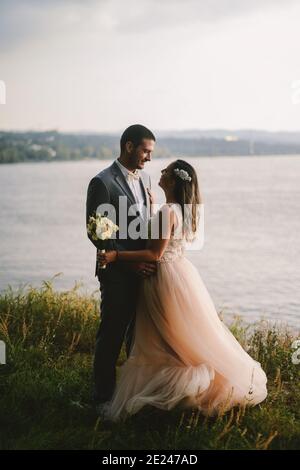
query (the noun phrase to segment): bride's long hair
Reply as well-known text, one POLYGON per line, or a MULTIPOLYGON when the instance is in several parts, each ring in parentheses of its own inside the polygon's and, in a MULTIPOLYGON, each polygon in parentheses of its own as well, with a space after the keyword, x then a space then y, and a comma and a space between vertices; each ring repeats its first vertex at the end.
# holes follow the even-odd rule
POLYGON ((195 237, 199 226, 200 214, 200 206, 202 203, 202 199, 199 187, 196 170, 190 164, 183 160, 178 159, 170 165, 173 171, 173 175, 175 183, 174 190, 174 196, 181 209, 181 213, 183 218, 183 234, 187 241, 192 241, 195 237))

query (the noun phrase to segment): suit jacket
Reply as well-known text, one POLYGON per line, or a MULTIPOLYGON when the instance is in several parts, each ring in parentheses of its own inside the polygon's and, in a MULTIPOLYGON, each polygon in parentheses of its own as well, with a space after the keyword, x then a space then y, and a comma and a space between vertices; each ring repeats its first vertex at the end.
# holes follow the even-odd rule
MULTIPOLYGON (((87 192, 86 211, 86 225, 90 216, 95 214, 97 209, 100 204, 110 204, 114 207, 116 215, 115 223, 119 226, 120 214, 119 197, 123 196, 127 212, 127 230, 129 225, 138 215, 128 215, 128 212, 131 205, 136 204, 135 198, 119 166, 114 162, 112 165, 106 168, 99 173, 90 181, 87 192)), ((120 238, 120 231, 117 231, 115 239, 103 241, 99 240, 95 241, 88 235, 89 238, 98 250, 104 249, 109 250, 125 250, 130 251, 144 249, 146 245, 146 240, 142 238, 133 239, 128 236, 128 231, 126 238, 120 238)), ((136 277, 136 275, 126 267, 126 263, 118 262, 108 264, 105 269, 98 269, 97 257, 96 264, 95 276, 98 276, 100 282, 104 282, 108 280, 111 282, 122 281, 124 275, 129 276, 136 277)), ((144 197, 144 203, 146 207, 146 223, 150 216, 150 202, 147 188, 151 189, 151 183, 150 176, 142 170, 139 170, 141 186, 144 197)), ((107 216, 110 218, 108 212, 107 216)))

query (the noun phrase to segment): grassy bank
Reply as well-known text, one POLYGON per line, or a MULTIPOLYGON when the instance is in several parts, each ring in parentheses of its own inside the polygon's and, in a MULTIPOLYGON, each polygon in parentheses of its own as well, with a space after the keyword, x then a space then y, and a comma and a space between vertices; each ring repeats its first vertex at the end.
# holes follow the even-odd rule
MULTIPOLYGON (((267 374, 269 395, 264 403, 251 409, 237 408, 226 414, 215 418, 206 418, 193 410, 165 412, 148 407, 122 424, 105 424, 95 416, 91 402, 91 365, 95 334, 99 319, 99 307, 97 298, 80 295, 76 288, 67 292, 56 292, 50 283, 45 282, 40 289, 28 288, 23 291, 14 291, 9 289, 0 295, 0 339, 6 342, 7 350, 7 364, 0 367, 0 448, 5 449, 254 449, 295 449, 300 447, 300 388, 299 379, 300 365, 293 364, 291 360, 293 336, 287 331, 261 323, 250 329, 237 322, 232 327, 232 331, 253 358, 259 361, 267 374)), ((119 366, 125 360, 123 350, 119 359, 119 366)))

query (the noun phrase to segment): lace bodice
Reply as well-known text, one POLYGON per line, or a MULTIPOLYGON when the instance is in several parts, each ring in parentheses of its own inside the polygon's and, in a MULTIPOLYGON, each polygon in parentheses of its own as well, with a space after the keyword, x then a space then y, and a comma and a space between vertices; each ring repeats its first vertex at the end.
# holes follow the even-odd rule
MULTIPOLYGON (((185 245, 186 243, 184 238, 179 238, 178 231, 177 234, 175 229, 175 234, 173 233, 164 252, 162 258, 157 262, 160 263, 171 262, 183 256, 184 256, 185 249, 185 245)), ((181 224, 181 212, 179 212, 175 207, 176 220, 177 219, 176 226, 176 228, 180 222, 181 224)), ((153 217, 157 218, 157 214, 153 217)))
POLYGON ((183 256, 184 256, 185 248, 185 240, 181 239, 173 238, 171 238, 168 244, 166 249, 163 254, 162 258, 158 261, 158 263, 171 262, 183 256))

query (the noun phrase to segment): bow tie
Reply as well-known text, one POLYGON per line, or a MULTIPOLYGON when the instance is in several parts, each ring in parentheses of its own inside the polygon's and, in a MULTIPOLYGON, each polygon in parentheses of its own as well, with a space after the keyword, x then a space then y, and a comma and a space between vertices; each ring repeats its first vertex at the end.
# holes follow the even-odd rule
POLYGON ((136 169, 134 172, 128 172, 127 177, 128 180, 130 181, 135 180, 139 180, 140 176, 139 177, 139 173, 136 169))

